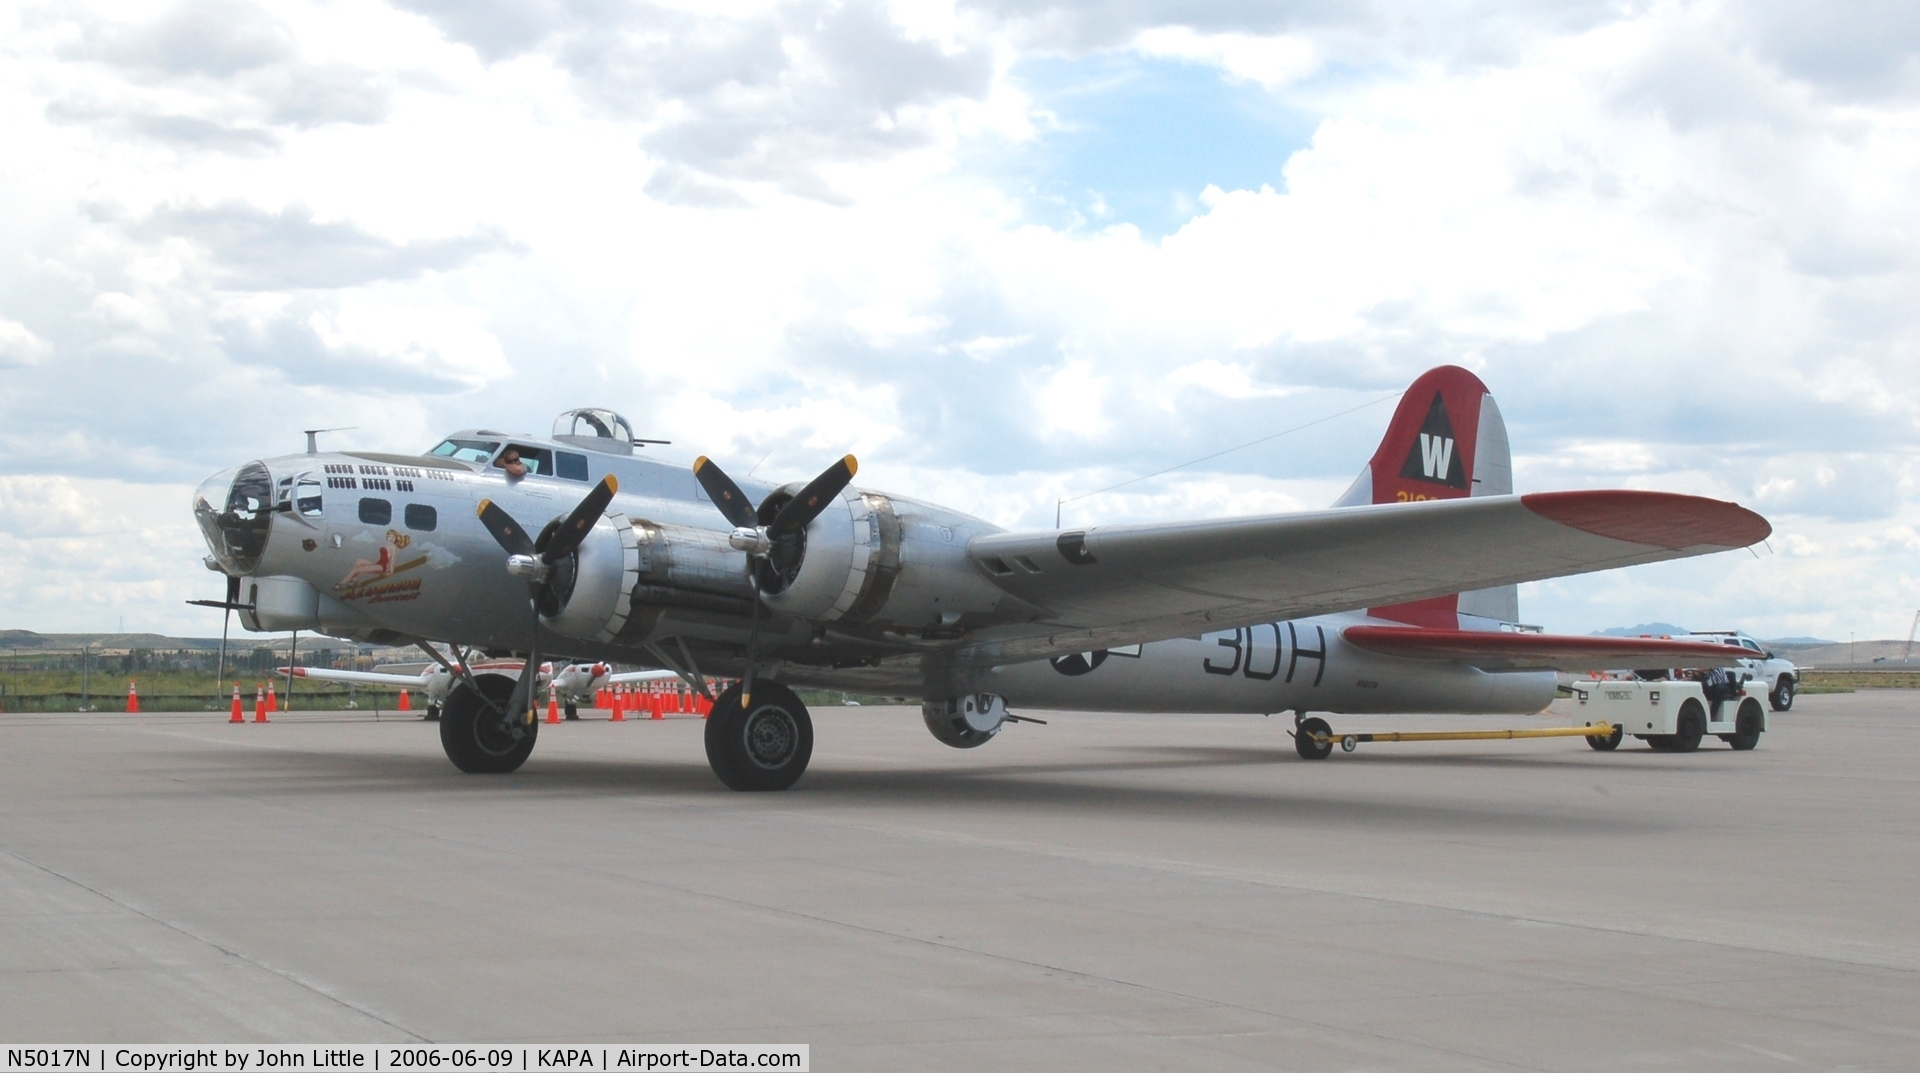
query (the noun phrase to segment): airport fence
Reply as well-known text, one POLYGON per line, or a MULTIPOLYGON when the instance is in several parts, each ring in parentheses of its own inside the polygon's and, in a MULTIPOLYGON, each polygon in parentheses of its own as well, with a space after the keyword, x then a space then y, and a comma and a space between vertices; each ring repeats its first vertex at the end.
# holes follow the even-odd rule
MULTIPOLYGON (((10 693, 0 697, 0 713, 107 711, 125 711, 128 699, 123 695, 86 694, 80 692, 10 693)), ((399 706, 399 692, 362 688, 351 696, 345 692, 296 692, 290 699, 285 693, 276 693, 276 703, 281 710, 308 711, 396 711, 399 706)), ((231 691, 218 699, 205 694, 140 694, 139 701, 140 712, 230 711, 232 696, 231 691)), ((255 704, 255 689, 243 686, 241 693, 244 708, 251 715, 255 704)), ((409 697, 414 710, 423 710, 426 703, 423 692, 413 691, 409 697)))

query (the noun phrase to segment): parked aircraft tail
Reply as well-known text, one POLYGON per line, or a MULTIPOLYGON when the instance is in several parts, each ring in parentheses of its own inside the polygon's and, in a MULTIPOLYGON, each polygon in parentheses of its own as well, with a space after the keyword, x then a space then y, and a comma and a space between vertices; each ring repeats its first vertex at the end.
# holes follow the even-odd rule
MULTIPOLYGON (((1335 507, 1512 494, 1511 453, 1505 425, 1494 399, 1478 376, 1458 366, 1440 366, 1419 376, 1403 395, 1378 449, 1350 488, 1334 503, 1335 507)), ((1449 629, 1491 628, 1518 621, 1517 586, 1508 585, 1369 610, 1375 616, 1419 626, 1449 629)))

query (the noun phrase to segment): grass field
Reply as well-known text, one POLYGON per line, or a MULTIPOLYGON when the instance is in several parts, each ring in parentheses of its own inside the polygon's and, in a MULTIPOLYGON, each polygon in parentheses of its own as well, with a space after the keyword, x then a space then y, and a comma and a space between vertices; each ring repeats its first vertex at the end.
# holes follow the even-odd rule
POLYGON ((1920 670, 1875 671, 1857 670, 1832 671, 1804 670, 1801 677, 1802 692, 1828 691, 1834 689, 1920 689, 1920 670))

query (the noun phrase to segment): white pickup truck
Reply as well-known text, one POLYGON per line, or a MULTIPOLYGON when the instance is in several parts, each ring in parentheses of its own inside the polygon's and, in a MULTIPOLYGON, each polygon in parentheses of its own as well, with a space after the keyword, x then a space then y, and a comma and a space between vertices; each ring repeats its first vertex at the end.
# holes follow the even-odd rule
POLYGON ((1643 740, 1655 751, 1690 752, 1696 750, 1708 733, 1716 736, 1736 750, 1753 750, 1768 726, 1765 683, 1757 680, 1744 683, 1736 697, 1710 702, 1701 683, 1685 679, 1660 681, 1599 679, 1576 681, 1571 688, 1577 715, 1589 727, 1602 723, 1613 725, 1612 735, 1586 737, 1589 746, 1605 752, 1616 748, 1627 734, 1643 740))
POLYGON ((1740 660, 1739 667, 1757 682, 1764 685, 1773 711, 1786 711, 1791 709, 1799 683, 1800 672, 1791 661, 1776 656, 1757 640, 1742 631, 1699 631, 1674 638, 1680 640, 1720 643, 1745 649, 1748 655, 1740 660))

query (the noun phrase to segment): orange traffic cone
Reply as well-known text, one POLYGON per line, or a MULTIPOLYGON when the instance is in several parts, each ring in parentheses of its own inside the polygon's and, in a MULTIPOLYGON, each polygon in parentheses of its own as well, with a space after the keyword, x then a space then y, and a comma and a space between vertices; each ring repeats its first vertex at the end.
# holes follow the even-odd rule
POLYGON ((546 718, 546 722, 550 724, 557 724, 562 721, 560 715, 555 690, 549 689, 549 701, 546 718))
POLYGON ((254 723, 269 723, 268 715, 270 708, 268 707, 267 694, 264 688, 257 688, 254 712, 254 723))
POLYGON ((278 711, 277 697, 274 684, 270 681, 267 685, 267 692, 266 696, 267 712, 270 714, 278 711))
POLYGON ((236 684, 233 691, 229 723, 245 723, 243 704, 240 695, 240 687, 236 684))
POLYGON ((620 694, 616 688, 610 687, 606 690, 607 698, 606 707, 610 709, 610 721, 626 721, 625 711, 620 702, 620 694))
POLYGON ((411 711, 411 707, 409 691, 402 688, 399 695, 397 710, 402 712, 411 711))
POLYGON ((140 709, 135 682, 130 679, 126 710, 129 713, 138 713, 140 709))
POLYGON ((656 688, 650 695, 650 718, 654 720, 661 720, 665 719, 666 695, 656 688))

